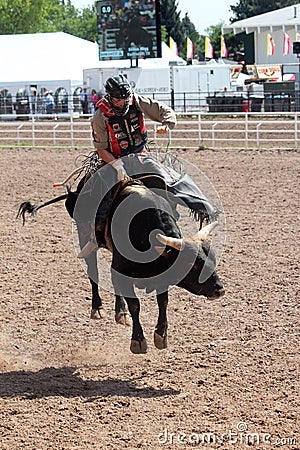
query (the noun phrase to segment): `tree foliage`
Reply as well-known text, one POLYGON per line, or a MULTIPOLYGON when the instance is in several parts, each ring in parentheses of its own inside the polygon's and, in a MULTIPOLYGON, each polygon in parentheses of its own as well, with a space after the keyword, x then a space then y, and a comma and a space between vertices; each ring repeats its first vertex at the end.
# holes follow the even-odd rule
MULTIPOLYGON (((198 59, 202 59, 202 48, 204 48, 204 39, 197 31, 194 25, 191 21, 187 13, 186 13, 183 19, 182 20, 185 36, 190 38, 194 45, 194 56, 200 58, 198 59)), ((185 57, 185 54, 181 56, 185 57)))
POLYGON ((60 14, 60 4, 59 0, 1 0, 0 7, 0 34, 17 34, 56 31, 56 25, 55 25, 57 18, 60 14))
POLYGON ((289 6, 295 5, 299 3, 299 0, 270 0, 267 2, 264 0, 241 0, 235 5, 231 5, 230 7, 235 16, 230 19, 231 23, 238 20, 242 20, 248 18, 268 12, 279 9, 289 6))
MULTIPOLYGON (((95 6, 79 9, 74 6, 76 0, 0 0, 0 34, 10 34, 52 32, 62 31, 87 40, 93 41, 97 39, 97 22, 95 6)), ((160 4, 161 14, 161 28, 163 41, 169 44, 169 37, 173 38, 177 44, 180 56, 186 58, 186 38, 189 37, 193 41, 195 58, 204 59, 205 36, 199 34, 187 13, 181 19, 177 0, 161 0, 160 4)), ((237 4, 230 7, 234 15, 231 19, 231 22, 243 19, 284 7, 298 4, 298 0, 270 0, 266 2, 262 0, 240 0, 237 4)), ((206 28, 205 32, 209 37, 214 48, 216 58, 220 53, 220 39, 223 22, 206 28)), ((238 43, 233 34, 226 35, 226 42, 230 57, 234 58, 235 53, 238 49, 238 43)))
POLYGON ((167 45, 171 36, 177 44, 180 56, 185 53, 185 34, 184 27, 180 18, 180 13, 177 9, 177 2, 174 0, 161 0, 161 25, 165 28, 166 32, 165 43, 166 41, 167 45))
POLYGON ((96 11, 94 7, 79 10, 74 7, 70 0, 65 1, 55 0, 1 0, 0 5, 0 34, 20 34, 46 32, 57 32, 62 31, 67 32, 81 38, 93 41, 96 37, 97 29, 96 11))

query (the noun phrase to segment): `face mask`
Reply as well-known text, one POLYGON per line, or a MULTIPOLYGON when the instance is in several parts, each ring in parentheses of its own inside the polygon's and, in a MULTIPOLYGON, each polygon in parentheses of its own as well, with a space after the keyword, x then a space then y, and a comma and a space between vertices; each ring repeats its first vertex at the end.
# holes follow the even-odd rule
POLYGON ((116 114, 117 115, 121 116, 125 115, 128 112, 131 100, 131 94, 129 97, 123 98, 115 98, 109 95, 105 95, 110 105, 114 110, 116 114))

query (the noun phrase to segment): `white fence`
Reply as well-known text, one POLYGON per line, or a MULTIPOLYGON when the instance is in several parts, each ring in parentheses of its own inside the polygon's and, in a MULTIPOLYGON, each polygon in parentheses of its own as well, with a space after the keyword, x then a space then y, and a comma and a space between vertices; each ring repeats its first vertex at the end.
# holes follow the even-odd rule
MULTIPOLYGON (((149 140, 155 142, 160 146, 172 148, 203 149, 207 148, 216 149, 222 148, 231 149, 283 149, 298 150, 300 138, 300 113, 293 113, 242 113, 230 114, 204 113, 186 113, 178 116, 178 123, 175 129, 167 135, 156 135, 156 123, 148 121, 148 128, 149 140)), ((66 148, 93 148, 89 116, 58 115, 49 120, 49 116, 18 116, 18 120, 11 120, 10 116, 2 117, 0 124, 0 147, 22 147, 37 148, 41 147, 66 148)))

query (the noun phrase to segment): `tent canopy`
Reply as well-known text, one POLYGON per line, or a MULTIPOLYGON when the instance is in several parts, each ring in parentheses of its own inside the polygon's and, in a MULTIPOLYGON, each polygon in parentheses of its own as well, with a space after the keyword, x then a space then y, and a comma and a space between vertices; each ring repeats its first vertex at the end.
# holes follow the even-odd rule
MULTIPOLYGON (((0 35, 0 83, 26 82, 52 80, 77 80, 79 81, 83 79, 83 70, 94 67, 106 68, 110 67, 121 68, 130 67, 130 60, 99 61, 98 44, 62 32, 52 33, 20 34, 14 35, 0 35)), ((168 46, 162 42, 162 58, 151 58, 138 61, 138 66, 142 68, 150 68, 167 67, 171 64, 177 64, 184 65, 187 63, 183 59, 173 54, 168 46)))
POLYGON ((48 80, 82 80, 83 76, 83 69, 93 66, 98 63, 98 44, 61 32, 56 33, 19 34, 15 35, 0 35, 0 82, 23 82, 35 80, 39 81, 48 80))
POLYGON ((222 28, 222 33, 225 34, 232 32, 236 34, 243 32, 253 32, 253 29, 258 29, 267 27, 268 29, 272 30, 273 27, 281 27, 284 31, 285 27, 298 29, 300 26, 300 4, 295 4, 297 5, 290 6, 272 11, 245 19, 238 21, 234 22, 230 25, 224 25, 222 28))

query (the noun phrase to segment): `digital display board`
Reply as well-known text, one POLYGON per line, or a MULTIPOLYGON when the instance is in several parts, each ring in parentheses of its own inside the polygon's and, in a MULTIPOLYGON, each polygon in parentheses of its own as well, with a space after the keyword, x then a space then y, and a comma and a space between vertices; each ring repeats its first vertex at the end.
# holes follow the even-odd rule
POLYGON ((96 3, 99 51, 99 59, 103 60, 153 58, 161 57, 161 36, 160 27, 159 0, 99 0, 96 3))

